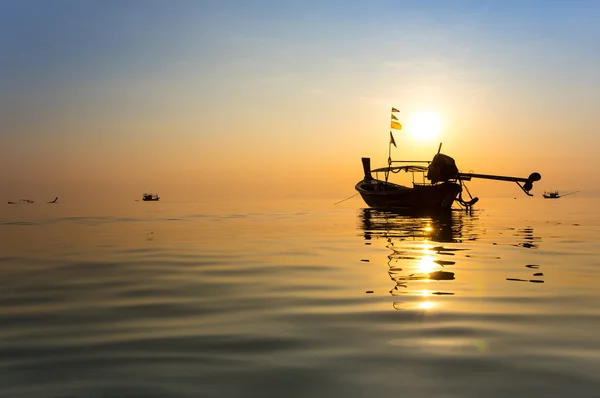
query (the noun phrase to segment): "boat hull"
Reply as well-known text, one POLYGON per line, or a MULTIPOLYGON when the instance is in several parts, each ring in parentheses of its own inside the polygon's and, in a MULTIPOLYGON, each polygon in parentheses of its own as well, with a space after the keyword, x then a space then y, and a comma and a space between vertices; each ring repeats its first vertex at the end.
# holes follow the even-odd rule
POLYGON ((142 201, 159 201, 160 199, 160 197, 156 194, 144 193, 142 196, 142 201))
POLYGON ((440 184, 432 185, 422 185, 416 184, 411 188, 374 179, 370 180, 363 180, 357 183, 355 188, 368 206, 378 208, 396 208, 419 209, 450 209, 454 201, 462 191, 461 186, 454 182, 444 182, 440 184))

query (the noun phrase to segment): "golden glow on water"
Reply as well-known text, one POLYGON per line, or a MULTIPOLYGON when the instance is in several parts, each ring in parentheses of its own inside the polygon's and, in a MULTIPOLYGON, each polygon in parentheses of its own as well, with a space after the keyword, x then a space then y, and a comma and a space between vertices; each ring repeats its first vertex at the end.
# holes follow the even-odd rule
MULTIPOLYGON (((388 380, 390 388, 371 395, 385 395, 404 388, 409 396, 439 396, 457 387, 456 379, 471 386, 479 375, 471 360, 476 356, 485 377, 491 366, 500 377, 485 378, 486 387, 497 379, 498 391, 505 392, 505 379, 516 379, 527 392, 541 386, 534 381, 542 375, 551 384, 559 372, 595 386, 599 341, 597 331, 599 320, 597 279, 598 202, 586 203, 572 200, 553 202, 533 199, 526 204, 485 199, 485 211, 455 212, 448 217, 424 217, 374 209, 332 208, 331 202, 250 205, 246 202, 209 208, 202 203, 145 203, 129 201, 121 207, 75 208, 69 204, 6 206, 0 218, 2 337, 11 343, 2 360, 10 389, 20 392, 30 387, 20 380, 25 364, 36 372, 54 374, 52 366, 70 355, 87 360, 75 362, 95 386, 115 382, 115 375, 106 382, 106 366, 128 370, 127 379, 142 383, 150 377, 167 386, 176 379, 188 384, 197 378, 218 392, 224 382, 211 371, 227 365, 232 376, 248 375, 265 383, 280 369, 298 365, 326 373, 332 364, 343 371, 331 380, 345 383, 348 370, 368 376, 369 380, 388 380), (437 377, 433 394, 422 394, 420 379, 411 387, 397 377, 399 370, 414 369, 414 361, 422 361, 415 374, 428 383, 432 374, 443 374, 452 365, 452 380, 437 377), (161 358, 153 368, 131 366, 131 357, 161 358), (245 366, 248 360, 260 361, 266 357, 272 358, 255 374, 245 366), (505 364, 513 359, 527 365, 515 370, 505 364), (348 354, 371 361, 366 369, 362 361, 348 361, 348 354), (547 369, 550 355, 558 368, 547 369), (114 362, 105 363, 106 355, 114 355, 114 362), (569 214, 569 202, 578 210, 569 214)), ((251 393, 224 391, 225 396, 261 395, 251 387, 251 393)), ((306 373, 306 384, 313 383, 316 373, 306 373)))
POLYGON ((438 113, 427 111, 418 112, 409 117, 407 123, 407 131, 417 139, 423 141, 429 141, 438 137, 442 128, 442 124, 440 116, 438 113))
POLYGON ((436 269, 437 265, 434 261, 433 257, 428 255, 424 255, 419 261, 418 266, 419 271, 427 274, 434 271, 436 269))

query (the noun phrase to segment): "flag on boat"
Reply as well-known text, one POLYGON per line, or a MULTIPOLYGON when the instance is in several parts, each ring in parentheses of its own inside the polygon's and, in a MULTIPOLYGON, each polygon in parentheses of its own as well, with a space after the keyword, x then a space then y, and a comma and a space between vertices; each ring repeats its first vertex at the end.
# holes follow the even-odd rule
POLYGON ((400 111, 395 108, 393 106, 391 109, 391 112, 398 112, 400 111))
POLYGON ((398 118, 394 115, 392 114, 391 116, 392 120, 398 120, 398 118))
POLYGON ((392 132, 390 130, 390 144, 391 144, 395 145, 393 146, 397 148, 392 132))
POLYGON ((402 125, 400 123, 393 121, 391 121, 391 123, 390 127, 393 129, 401 130, 402 129, 402 125))

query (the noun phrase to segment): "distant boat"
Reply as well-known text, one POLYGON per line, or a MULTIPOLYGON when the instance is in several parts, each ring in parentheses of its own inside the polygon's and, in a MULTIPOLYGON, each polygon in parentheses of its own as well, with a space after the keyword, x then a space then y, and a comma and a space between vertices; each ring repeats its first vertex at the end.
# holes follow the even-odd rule
POLYGON ((33 200, 25 199, 21 199, 17 202, 15 202, 9 201, 8 204, 33 204, 34 202, 33 200))
POLYGON ((144 193, 142 199, 144 201, 159 201, 160 199, 160 197, 156 194, 144 193))
POLYGON ((568 193, 563 194, 559 193, 560 192, 556 190, 554 191, 546 191, 543 193, 543 197, 546 199, 557 199, 561 197, 566 196, 577 193, 579 191, 576 191, 568 193))
POLYGON ((558 191, 553 191, 549 192, 547 191, 543 193, 543 197, 547 199, 555 199, 560 198, 560 195, 558 191))
MULTIPOLYGON (((449 210, 455 201, 467 209, 471 208, 480 199, 472 197, 464 182, 476 178, 515 182, 528 196, 533 196, 529 192, 533 187, 533 183, 541 179, 541 174, 532 172, 528 178, 468 173, 460 173, 453 158, 440 153, 441 143, 438 152, 431 161, 396 161, 391 159, 391 145, 397 146, 390 130, 388 166, 371 170, 370 158, 362 158, 364 178, 356 184, 355 188, 368 206, 378 208, 438 209, 443 210, 449 210), (413 186, 409 187, 393 183, 388 180, 391 175, 401 171, 412 173, 413 177, 413 186), (469 201, 462 198, 463 187, 469 196, 469 201), (407 165, 393 166, 393 163, 404 163, 407 165), (378 177, 379 173, 383 173, 383 180, 378 177), (415 174, 423 176, 415 178, 415 174), (375 179, 371 173, 376 173, 375 179)), ((394 120, 399 120, 392 114, 391 128, 401 129, 401 125, 394 120)), ((397 112, 396 108, 392 108, 392 112, 397 112)))

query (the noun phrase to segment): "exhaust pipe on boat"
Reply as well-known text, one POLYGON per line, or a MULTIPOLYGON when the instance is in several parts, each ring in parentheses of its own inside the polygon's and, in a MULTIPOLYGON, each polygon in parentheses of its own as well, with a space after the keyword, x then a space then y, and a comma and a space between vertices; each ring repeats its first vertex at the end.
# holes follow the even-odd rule
POLYGON ((367 181, 371 180, 372 178, 371 172, 370 169, 370 158, 367 158, 363 157, 362 160, 363 169, 364 173, 364 180, 367 181))

